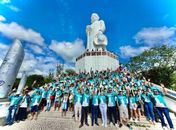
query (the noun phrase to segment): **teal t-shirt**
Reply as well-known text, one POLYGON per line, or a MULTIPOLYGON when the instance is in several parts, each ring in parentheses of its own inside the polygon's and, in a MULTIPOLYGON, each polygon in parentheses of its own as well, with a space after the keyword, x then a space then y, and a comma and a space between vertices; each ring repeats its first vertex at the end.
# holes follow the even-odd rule
POLYGON ((10 106, 17 105, 19 104, 22 99, 22 96, 12 96, 8 99, 10 99, 10 106))
POLYGON ((156 107, 160 107, 165 108, 167 107, 166 103, 162 95, 160 94, 156 94, 158 95, 154 95, 155 103, 156 103, 156 107))
POLYGON ((108 99, 108 106, 111 107, 115 106, 116 105, 115 102, 115 93, 113 92, 109 93, 106 94, 106 95, 108 99))
POLYGON ((75 104, 77 103, 82 104, 83 95, 78 93, 77 92, 74 96, 74 104, 75 104))
POLYGON ((99 96, 97 95, 93 95, 92 101, 92 105, 97 106, 98 106, 99 102, 98 101, 99 96))
POLYGON ((141 98, 143 101, 148 103, 151 102, 151 95, 152 97, 151 93, 147 92, 147 94, 141 94, 141 98))
POLYGON ((88 94, 84 93, 83 96, 82 106, 89 106, 90 102, 90 94, 88 94))
POLYGON ((123 105, 127 105, 127 97, 124 95, 118 95, 117 97, 117 101, 120 106, 123 105))
POLYGON ((33 96, 31 102, 31 106, 39 105, 39 104, 41 100, 41 95, 37 95, 37 94, 33 96))
POLYGON ((99 95, 99 100, 100 104, 106 104, 107 99, 105 95, 99 95))
POLYGON ((61 100, 62 96, 61 98, 62 92, 63 91, 59 90, 57 92, 56 90, 55 101, 61 101, 61 100))
POLYGON ((129 97, 129 103, 132 104, 136 103, 135 97, 133 96, 131 97, 129 97))

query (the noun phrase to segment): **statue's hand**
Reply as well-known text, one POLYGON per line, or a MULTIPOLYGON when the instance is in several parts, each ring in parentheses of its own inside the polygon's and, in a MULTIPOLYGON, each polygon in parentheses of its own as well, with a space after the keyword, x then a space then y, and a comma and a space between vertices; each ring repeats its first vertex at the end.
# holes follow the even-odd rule
POLYGON ((87 25, 86 30, 87 33, 91 32, 92 29, 90 25, 87 25))

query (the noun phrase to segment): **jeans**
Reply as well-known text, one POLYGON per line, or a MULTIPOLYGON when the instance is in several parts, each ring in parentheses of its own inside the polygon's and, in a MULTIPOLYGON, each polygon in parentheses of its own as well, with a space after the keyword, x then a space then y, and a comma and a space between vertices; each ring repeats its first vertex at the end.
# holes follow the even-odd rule
POLYGON ((144 105, 146 112, 147 119, 150 120, 154 121, 155 119, 154 115, 153 106, 152 102, 145 102, 144 105))
POLYGON ((170 117, 168 108, 164 108, 156 107, 159 117, 160 118, 162 127, 166 126, 166 125, 163 115, 165 115, 165 116, 170 127, 170 128, 174 128, 172 121, 170 117))
POLYGON ((93 122, 98 123, 98 108, 99 110, 98 106, 96 106, 92 105, 92 125, 95 123, 93 122))
POLYGON ((88 118, 89 106, 84 107, 86 106, 82 106, 81 117, 81 123, 83 126, 84 119, 86 124, 88 123, 87 118, 88 118))
POLYGON ((81 111, 82 107, 81 104, 77 103, 76 103, 74 107, 74 110, 75 114, 74 112, 75 116, 75 120, 77 121, 78 119, 78 115, 79 117, 79 121, 81 121, 81 111))
POLYGON ((113 122, 112 118, 113 116, 114 120, 115 124, 117 124, 117 119, 118 115, 117 117, 117 111, 116 106, 112 106, 114 107, 108 107, 109 120, 111 124, 113 122))
POLYGON ((17 105, 12 105, 14 106, 10 106, 8 110, 8 115, 6 119, 6 123, 9 125, 13 124, 14 120, 16 115, 17 105))
POLYGON ((47 100, 46 109, 46 111, 50 111, 51 105, 51 100, 47 100))
POLYGON ((102 119, 103 124, 106 125, 107 125, 107 104, 100 104, 99 108, 100 106, 100 108, 102 119))

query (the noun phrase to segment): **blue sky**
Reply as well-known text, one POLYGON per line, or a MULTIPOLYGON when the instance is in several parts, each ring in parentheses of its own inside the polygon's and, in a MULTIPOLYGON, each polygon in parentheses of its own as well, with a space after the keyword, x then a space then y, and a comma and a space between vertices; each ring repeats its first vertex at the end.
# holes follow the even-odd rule
POLYGON ((100 18, 105 21, 106 27, 106 34, 108 38, 108 44, 107 49, 119 55, 120 62, 124 63, 127 62, 130 57, 138 55, 144 51, 144 50, 154 46, 158 46, 164 44, 172 45, 175 44, 176 38, 176 0, 98 0, 26 0, 0 0, 0 50, 2 54, 0 58, 1 63, 7 50, 13 39, 17 38, 21 40, 25 49, 26 53, 25 59, 22 66, 21 71, 27 71, 31 73, 46 74, 54 67, 57 62, 64 63, 66 68, 74 67, 75 58, 84 51, 86 44, 86 33, 85 31, 86 25, 90 24, 90 15, 95 12, 99 14, 100 18))

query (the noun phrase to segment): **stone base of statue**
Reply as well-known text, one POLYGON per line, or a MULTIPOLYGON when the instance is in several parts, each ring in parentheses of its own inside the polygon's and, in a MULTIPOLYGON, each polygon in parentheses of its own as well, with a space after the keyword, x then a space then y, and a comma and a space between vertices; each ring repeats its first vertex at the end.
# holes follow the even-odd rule
POLYGON ((8 99, 0 99, 0 126, 4 126, 6 123, 6 118, 8 114, 8 110, 10 103, 8 99))
POLYGON ((75 63, 76 68, 76 72, 78 73, 83 72, 98 71, 96 70, 100 71, 109 69, 112 70, 116 70, 119 66, 119 64, 118 57, 114 54, 106 50, 101 50, 99 51, 87 51, 80 56, 76 59, 76 65, 75 63))

